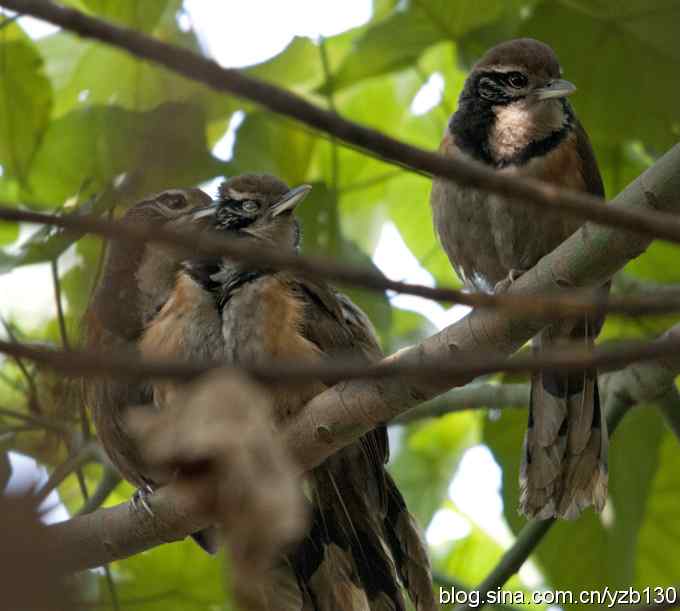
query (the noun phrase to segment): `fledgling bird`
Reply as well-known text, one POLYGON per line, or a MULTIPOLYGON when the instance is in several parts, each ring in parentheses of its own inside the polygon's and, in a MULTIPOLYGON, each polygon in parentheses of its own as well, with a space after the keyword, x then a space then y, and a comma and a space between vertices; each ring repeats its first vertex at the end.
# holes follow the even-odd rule
MULTIPOLYGON (((496 45, 476 63, 466 81, 456 110, 448 125, 439 151, 446 156, 471 158, 512 176, 529 177, 604 197, 603 184, 589 139, 566 98, 576 90, 574 84, 562 79, 562 69, 552 48, 534 39, 518 39, 496 45)), ((532 377, 528 429, 525 438, 520 479, 520 511, 528 516, 543 519, 551 517, 576 518, 587 505, 602 510, 607 496, 607 434, 599 399, 596 371, 543 370, 532 377)), ((502 196, 464 187, 443 179, 434 178, 431 196, 435 230, 454 268, 467 285, 485 292, 501 291, 572 234, 582 223, 553 213, 542 213, 508 201, 502 196)), ((533 341, 536 349, 569 341, 592 343, 604 321, 591 318, 559 322, 546 327, 533 341)), ((597 290, 608 291, 608 284, 597 290)))
MULTIPOLYGON (((374 361, 382 356, 371 322, 356 305, 324 283, 290 272, 260 269, 226 258, 193 256, 150 244, 133 256, 125 252, 109 257, 103 280, 127 266, 128 274, 118 273, 139 308, 134 318, 134 346, 142 355, 195 361, 219 361, 229 364, 264 364, 281 359, 312 363, 324 359, 346 356, 374 361)), ((425 545, 400 493, 385 468, 389 448, 384 425, 325 461, 307 476, 312 523, 304 539, 275 567, 276 589, 263 592, 266 606, 279 610, 404 610, 403 586, 418 611, 436 609, 425 545)), ((291 189, 278 179, 265 175, 242 175, 222 183, 217 201, 196 206, 188 199, 170 215, 156 215, 157 222, 176 226, 187 222, 197 229, 215 231, 261 246, 288 252, 298 251, 301 232, 293 211, 309 192, 308 186, 291 189)), ((282 427, 312 398, 327 387, 321 379, 304 384, 279 383, 269 387, 277 426, 282 427)), ((176 390, 172 383, 157 383, 133 393, 133 405, 145 400, 161 407, 176 390)), ((120 420, 120 414, 99 417, 114 455, 130 454, 135 444, 117 431, 114 439, 108 430, 112 419, 120 420)), ((126 471, 137 470, 132 480, 145 485, 144 465, 124 459, 126 471)), ((114 403, 100 401, 99 411, 112 411, 114 403)), ((128 216, 144 212, 145 203, 129 211, 128 216)), ((94 301, 116 297, 109 289, 107 298, 99 292, 94 301)))

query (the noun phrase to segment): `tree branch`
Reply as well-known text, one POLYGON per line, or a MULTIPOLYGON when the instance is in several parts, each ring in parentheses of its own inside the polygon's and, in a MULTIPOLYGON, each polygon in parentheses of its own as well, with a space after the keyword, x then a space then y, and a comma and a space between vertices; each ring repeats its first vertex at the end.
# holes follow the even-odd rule
POLYGON ((0 206, 0 221, 21 222, 53 226, 79 233, 91 233, 113 240, 120 240, 134 244, 154 242, 183 247, 194 255, 200 254, 230 257, 254 266, 263 266, 276 269, 287 269, 331 281, 377 291, 390 291, 473 307, 498 308, 509 311, 520 317, 539 316, 549 318, 561 318, 587 314, 599 315, 605 313, 634 316, 676 312, 680 310, 680 290, 666 290, 662 296, 652 295, 628 297, 606 296, 591 291, 559 295, 490 294, 412 284, 389 279, 376 269, 340 263, 325 257, 301 256, 247 243, 218 233, 211 235, 201 232, 183 231, 105 220, 89 214, 54 215, 0 206))
MULTIPOLYGON (((607 418, 607 425, 610 436, 614 434, 623 417, 635 404, 659 400, 674 390, 674 378, 680 370, 680 356, 675 358, 654 363, 636 364, 622 371, 603 377, 601 384, 605 399, 604 407, 607 418)), ((506 552, 496 566, 475 590, 480 592, 481 605, 473 609, 478 609, 484 606, 487 594, 500 588, 517 572, 540 543, 554 523, 554 518, 549 520, 528 522, 518 535, 515 542, 506 552)), ((670 337, 680 335, 680 325, 677 325, 656 341, 661 342, 665 341, 670 337)), ((471 605, 459 605, 455 611, 473 611, 471 605)))
MULTIPOLYGON (((148 499, 155 518, 150 518, 145 511, 132 511, 128 503, 95 511, 49 527, 53 537, 52 545, 68 551, 69 564, 64 570, 77 571, 95 567, 108 562, 122 559, 164 543, 180 540, 208 525, 210 520, 201 501, 179 491, 174 483, 155 492, 148 499)), ((608 421, 614 431, 623 414, 635 403, 652 401, 665 394, 672 385, 675 375, 680 372, 680 356, 651 363, 637 364, 604 378, 603 383, 606 388, 608 421)), ((507 552, 498 568, 493 571, 482 585, 488 591, 502 586, 525 560, 550 527, 546 522, 531 523, 519 534, 514 546, 507 552)), ((680 334, 679 325, 657 340, 661 342, 680 334)))
MULTIPOLYGON (((418 380, 397 377, 375 381, 357 380, 337 385, 314 398, 290 426, 291 447, 296 448, 297 458, 306 469, 312 468, 333 453, 372 429, 379 423, 389 421, 413 406, 456 386, 464 385, 471 380, 464 375, 442 375, 418 380)), ((527 295, 560 293, 580 285, 598 286, 607 280, 630 260, 640 255, 650 243, 649 239, 609 228, 592 226, 587 224, 516 281, 509 293, 527 295)), ((519 320, 500 311, 476 310, 462 320, 427 339, 417 346, 405 349, 385 359, 384 364, 395 363, 417 365, 435 360, 459 363, 474 360, 475 352, 492 349, 507 354, 514 352, 541 329, 546 323, 545 319, 519 320)), ((616 198, 622 205, 645 208, 651 205, 658 209, 677 210, 680 204, 680 144, 632 183, 616 198)), ((677 335, 671 334, 667 339, 674 342, 677 335)))
POLYGON ((450 179, 464 186, 475 187, 509 197, 513 204, 534 206, 544 211, 553 210, 569 216, 630 230, 639 234, 680 242, 680 221, 666 216, 602 206, 599 198, 574 191, 560 189, 550 184, 539 181, 514 177, 495 171, 484 164, 463 158, 449 158, 405 144, 379 132, 347 120, 333 112, 322 109, 290 92, 233 69, 223 69, 215 62, 186 49, 165 43, 127 28, 115 25, 47 0, 0 0, 0 6, 42 19, 84 37, 99 40, 140 58, 152 61, 195 81, 203 83, 218 91, 226 92, 244 98, 334 136, 340 140, 375 154, 384 160, 405 167, 450 179))
POLYGON ((528 405, 530 388, 528 384, 472 384, 460 388, 456 388, 408 411, 391 421, 396 424, 407 424, 421 419, 438 417, 464 410, 485 408, 492 409, 501 409, 513 407, 524 407, 528 405))

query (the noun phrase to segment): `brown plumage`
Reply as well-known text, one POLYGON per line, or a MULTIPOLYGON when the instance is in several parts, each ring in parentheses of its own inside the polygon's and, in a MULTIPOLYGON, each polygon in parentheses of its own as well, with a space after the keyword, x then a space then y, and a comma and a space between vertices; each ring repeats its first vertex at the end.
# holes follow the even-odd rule
MULTIPOLYGON (((218 360, 227 363, 265 363, 275 360, 311 362, 346 355, 373 361, 382 356, 373 328, 366 316, 347 298, 324 283, 288 272, 252 268, 227 259, 193 257, 148 248, 136 261, 144 261, 134 277, 138 298, 140 286, 155 285, 156 289, 145 294, 143 312, 135 318, 145 322, 131 341, 142 355, 191 360, 218 360), (174 268, 170 290, 163 274, 158 269, 174 268), (143 269, 154 270, 147 279, 143 269)), ((266 606, 273 610, 404 610, 403 585, 418 610, 436 609, 424 544, 398 490, 385 468, 389 448, 385 427, 380 427, 326 461, 307 476, 312 521, 308 534, 274 569, 275 587, 263 593, 266 606)), ((194 218, 193 224, 266 246, 295 252, 299 243, 299 229, 293 210, 310 188, 290 189, 274 176, 246 175, 230 179, 221 186, 219 200, 210 208, 181 218, 194 218)), ((302 384, 278 383, 269 387, 277 426, 283 426, 307 401, 327 387, 321 379, 302 384)), ((178 389, 167 382, 140 389, 138 393, 161 408, 178 389)), ((146 483, 143 465, 136 465, 137 473, 131 481, 146 483)), ((123 446, 127 455, 134 442, 128 439, 112 451, 115 456, 123 446)), ((111 401, 99 401, 99 411, 112 410, 111 401)), ((107 427, 112 417, 98 418, 107 427)))
MULTIPOLYGON (((574 91, 574 85, 561 79, 561 69, 553 49, 533 39, 519 39, 500 44, 486 53, 473 68, 466 81, 457 109, 447 128, 439 151, 450 157, 465 156, 480 161, 510 175, 536 178, 567 188, 584 191, 603 198, 605 192, 589 140, 565 97, 574 91)), ((599 400, 596 371, 566 372, 547 370, 533 376, 529 419, 520 477, 520 510, 531 517, 577 517, 582 509, 592 504, 601 511, 607 495, 607 434, 599 400)), ((581 223, 554 213, 538 213, 532 208, 508 203, 503 196, 460 187, 450 181, 434 179, 431 197, 435 228, 452 265, 468 285, 482 291, 501 290, 572 234, 581 223)), ((586 319, 556 322, 542 331, 533 342, 537 350, 568 341, 592 343, 603 321, 586 319)))

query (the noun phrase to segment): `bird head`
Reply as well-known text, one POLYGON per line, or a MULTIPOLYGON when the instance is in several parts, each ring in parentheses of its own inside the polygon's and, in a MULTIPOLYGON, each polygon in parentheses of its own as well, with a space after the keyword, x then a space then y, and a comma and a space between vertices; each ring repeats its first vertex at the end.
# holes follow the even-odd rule
POLYGON ((450 126, 453 133, 459 135, 473 155, 491 163, 503 165, 505 161, 520 155, 527 146, 571 125, 573 121, 573 113, 565 98, 577 89, 572 83, 562 78, 562 71, 555 52, 547 45, 537 40, 525 38, 508 41, 493 47, 476 63, 467 79, 459 101, 459 110, 454 117, 450 126))
POLYGON ((499 44, 488 51, 475 65, 468 79, 467 93, 487 102, 491 105, 509 105, 525 100, 532 104, 536 104, 565 97, 570 95, 577 89, 572 83, 561 78, 561 68, 555 53, 548 45, 534 39, 517 39, 499 44))
POLYGON ((203 214, 210 217, 213 229, 226 233, 232 236, 260 240, 268 246, 288 250, 296 250, 299 245, 300 237, 299 225, 294 213, 297 206, 310 192, 312 186, 304 185, 292 189, 277 177, 261 174, 245 174, 228 179, 220 185, 218 197, 211 208, 206 209, 203 214))
MULTIPOLYGON (((92 297, 87 315, 92 343, 96 343, 99 328, 104 328, 118 337, 134 338, 139 335, 144 324, 162 304, 171 290, 182 261, 187 256, 186 249, 150 242, 135 244, 114 240, 109 245, 101 277, 92 297)), ((128 209, 122 219, 122 223, 152 227, 171 227, 175 229, 190 228, 194 230, 208 227, 208 221, 201 218, 204 209, 212 204, 212 199, 199 188, 167 190, 147 198, 128 209)))

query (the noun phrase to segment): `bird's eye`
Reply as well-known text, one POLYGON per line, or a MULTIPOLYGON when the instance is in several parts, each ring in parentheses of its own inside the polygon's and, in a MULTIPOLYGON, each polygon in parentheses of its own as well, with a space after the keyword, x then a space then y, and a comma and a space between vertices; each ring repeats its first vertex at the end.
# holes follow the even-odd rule
POLYGON ((181 209, 186 206, 186 200, 183 195, 179 194, 166 193, 161 195, 159 199, 161 204, 168 208, 173 210, 177 210, 181 209))
POLYGON ((521 89, 527 85, 528 81, 527 77, 523 74, 519 72, 512 72, 508 74, 507 81, 512 88, 521 89))
POLYGON ((251 200, 247 200, 242 203, 242 208, 245 212, 252 213, 256 212, 259 208, 259 206, 257 202, 251 200))

